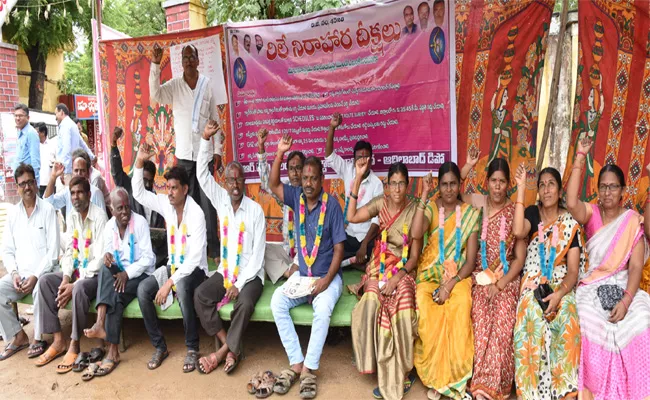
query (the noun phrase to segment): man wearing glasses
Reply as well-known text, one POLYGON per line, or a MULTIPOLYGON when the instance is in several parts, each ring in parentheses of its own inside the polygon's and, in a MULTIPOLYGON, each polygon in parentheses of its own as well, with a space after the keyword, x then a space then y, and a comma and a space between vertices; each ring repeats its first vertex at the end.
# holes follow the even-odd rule
POLYGON ((203 328, 221 344, 217 351, 199 360, 196 367, 203 373, 210 373, 225 359, 224 372, 231 373, 240 361, 241 353, 241 340, 257 302, 262 293, 264 282, 264 258, 266 242, 266 223, 263 211, 260 205, 245 195, 245 185, 244 170, 241 164, 235 161, 229 163, 226 168, 226 188, 221 187, 213 178, 207 167, 211 157, 211 138, 216 135, 220 147, 220 130, 216 121, 209 121, 203 134, 198 161, 198 179, 202 188, 214 205, 219 216, 223 249, 221 256, 221 262, 216 273, 196 289, 194 296, 194 306, 203 328), (224 328, 218 312, 220 306, 228 302, 234 302, 229 331, 224 328))
MULTIPOLYGON (((354 263, 365 266, 373 247, 375 237, 379 230, 379 221, 377 216, 368 222, 356 224, 349 223, 345 219, 347 239, 344 244, 344 261, 355 256, 354 263)), ((346 203, 342 215, 346 216, 349 194, 356 175, 354 164, 347 162, 340 156, 334 152, 334 138, 335 130, 342 124, 342 116, 338 113, 334 113, 331 120, 327 138, 325 160, 343 181, 346 195, 346 203)), ((375 197, 383 194, 384 190, 382 182, 369 167, 360 186, 357 203, 359 208, 364 206, 375 197)), ((361 159, 369 159, 372 166, 372 145, 366 141, 358 141, 354 147, 354 161, 361 159)))
MULTIPOLYGON (((216 99, 210 88, 209 78, 198 71, 199 61, 198 49, 193 45, 189 44, 182 48, 182 56, 183 76, 172 79, 161 85, 160 80, 161 69, 160 64, 163 57, 163 49, 155 47, 153 52, 149 78, 150 97, 152 102, 156 101, 162 104, 171 104, 174 118, 175 144, 175 155, 178 161, 177 165, 185 170, 189 179, 189 195, 199 204, 205 215, 207 234, 207 253, 209 257, 218 259, 219 249, 219 241, 216 230, 216 212, 209 200, 198 184, 196 173, 196 163, 201 141, 201 136, 208 120, 218 120, 216 99)), ((213 138, 208 144, 213 157, 208 166, 210 172, 214 173, 215 163, 219 160, 213 138)))
MULTIPOLYGON (((15 170, 15 179, 21 199, 9 212, 4 231, 2 257, 7 273, 0 281, 0 333, 5 341, 9 343, 0 355, 0 361, 8 358, 29 345, 29 340, 10 304, 32 293, 37 299, 37 280, 45 273, 52 271, 53 267, 58 264, 59 244, 59 233, 56 212, 52 206, 38 197, 38 191, 33 166, 20 164, 15 170)), ((44 351, 45 343, 41 341, 41 331, 37 313, 35 315, 35 344, 28 354, 31 357, 38 355, 44 351)))
POLYGON ((39 136, 35 129, 29 123, 29 108, 24 104, 19 104, 15 106, 14 115, 17 131, 17 154, 11 169, 15 171, 21 163, 31 165, 34 171, 36 181, 40 183, 40 141, 39 136))

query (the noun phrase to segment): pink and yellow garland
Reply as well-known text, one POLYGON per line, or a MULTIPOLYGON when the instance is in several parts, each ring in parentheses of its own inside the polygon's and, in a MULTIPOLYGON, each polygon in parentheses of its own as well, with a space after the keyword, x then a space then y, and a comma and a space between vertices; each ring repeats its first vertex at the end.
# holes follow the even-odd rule
MULTIPOLYGON (((74 229, 72 237, 72 241, 73 249, 72 254, 74 271, 73 274, 73 278, 79 278, 80 275, 79 270, 79 229, 74 229)), ((89 247, 91 243, 92 233, 89 228, 86 232, 83 253, 82 269, 86 270, 89 259, 89 247)))
POLYGON ((315 261, 317 256, 322 237, 325 216, 326 212, 328 197, 328 193, 323 193, 322 197, 320 213, 318 221, 317 233, 311 253, 311 254, 308 253, 305 233, 305 202, 304 195, 300 195, 300 204, 299 208, 300 212, 299 217, 300 241, 300 246, 304 261, 308 269, 308 277, 313 277, 311 268, 315 261))
MULTIPOLYGON (((176 249, 175 245, 176 243, 175 226, 171 224, 170 233, 170 246, 171 276, 176 272, 176 249)), ((181 226, 182 235, 181 240, 181 253, 179 259, 179 265, 182 265, 184 262, 186 249, 187 237, 187 226, 183 223, 181 226)), ((171 288, 176 291, 175 285, 171 288)))
MULTIPOLYGON (((230 289, 237 280, 239 273, 239 271, 243 249, 243 240, 245 229, 245 225, 243 221, 239 224, 239 229, 237 251, 236 262, 232 277, 229 274, 228 249, 228 230, 229 220, 227 215, 223 220, 222 239, 221 237, 222 245, 222 261, 223 269, 224 289, 230 289)), ((231 300, 225 295, 217 305, 217 311, 231 300)))

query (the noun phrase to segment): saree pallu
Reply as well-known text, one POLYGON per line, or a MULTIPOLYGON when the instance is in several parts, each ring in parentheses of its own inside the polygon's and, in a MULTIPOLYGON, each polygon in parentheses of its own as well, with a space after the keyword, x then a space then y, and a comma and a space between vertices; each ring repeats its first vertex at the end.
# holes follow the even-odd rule
MULTIPOLYGON (((520 281, 519 277, 513 280, 490 300, 489 293, 489 286, 476 285, 476 275, 483 270, 481 255, 479 251, 475 270, 472 276, 473 285, 472 292, 472 311, 471 315, 473 324, 475 353, 474 358, 474 367, 470 390, 473 396, 482 395, 487 398, 495 400, 508 399, 511 393, 514 376, 513 330, 515 325, 520 281)), ((486 245, 487 267, 493 271, 499 271, 502 275, 503 267, 500 258, 500 241, 499 234, 501 218, 506 217, 506 232, 510 232, 505 241, 506 246, 506 259, 510 263, 514 258, 514 248, 516 240, 512 234, 512 224, 514 212, 514 204, 509 204, 496 214, 489 218, 486 245)))
MULTIPOLYGON (((534 291, 540 283, 541 275, 541 267, 538 247, 539 237, 536 233, 529 244, 524 268, 514 333, 515 375, 517 394, 523 400, 550 400, 570 398, 577 396, 578 382, 578 368, 580 353, 580 331, 574 290, 566 294, 560 302, 556 317, 549 322, 544 316, 542 310, 534 295, 534 291)), ((554 292, 559 287, 567 273, 566 256, 575 237, 582 249, 582 240, 578 224, 568 212, 559 216, 555 222, 545 227, 543 231, 546 258, 548 259, 552 240, 552 229, 555 224, 558 228, 559 236, 557 247, 557 255, 553 271, 553 279, 549 283, 554 292)), ((579 269, 583 269, 587 258, 581 250, 579 269)))
POLYGON ((623 320, 613 325, 608 320, 612 312, 603 309, 597 294, 598 288, 603 285, 616 285, 625 290, 628 282, 628 262, 636 243, 644 240, 640 214, 628 209, 615 220, 603 227, 598 206, 592 204, 592 216, 585 227, 588 237, 587 248, 590 263, 588 269, 581 274, 577 297, 582 337, 579 384, 581 399, 617 399, 638 400, 650 397, 650 295, 638 289, 623 320))
MULTIPOLYGON (((478 231, 479 211, 464 203, 461 207, 462 218, 461 225, 461 247, 460 258, 454 271, 446 271, 439 258, 438 210, 434 202, 427 209, 427 217, 430 221, 429 232, 429 242, 419 260, 416 297, 419 312, 418 335, 415 347, 415 365, 420 378, 425 386, 433 389, 442 395, 455 399, 461 399, 465 393, 467 384, 472 374, 474 345, 471 316, 471 292, 472 280, 468 278, 455 285, 447 301, 442 306, 435 303, 432 296, 441 283, 453 277, 463 265, 467 256, 467 244, 470 236, 478 231)), ((444 222, 444 252, 445 260, 453 260, 456 252, 456 216, 454 211, 444 222)))
MULTIPOLYGON (((416 335, 418 318, 415 300, 416 285, 412 276, 407 275, 402 278, 393 294, 386 296, 380 293, 378 277, 380 268, 381 241, 380 236, 376 241, 370 261, 360 284, 348 288, 358 296, 363 292, 361 299, 353 309, 351 328, 354 354, 358 371, 363 374, 369 374, 377 372, 378 386, 383 398, 388 400, 402 399, 404 378, 413 368, 413 348, 416 335)), ((405 222, 409 228, 417 203, 410 203, 394 221, 390 221, 386 208, 382 206, 379 216, 381 230, 387 229, 387 247, 385 265, 385 270, 389 271, 401 261, 401 253, 403 246, 402 230, 405 222)))

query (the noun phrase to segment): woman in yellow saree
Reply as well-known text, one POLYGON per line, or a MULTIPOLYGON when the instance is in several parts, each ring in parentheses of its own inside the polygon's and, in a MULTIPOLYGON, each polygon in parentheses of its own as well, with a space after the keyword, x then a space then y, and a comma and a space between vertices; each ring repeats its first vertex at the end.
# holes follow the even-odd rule
POLYGON ((415 375, 407 376, 413 368, 413 350, 417 327, 417 314, 415 300, 416 285, 413 277, 421 245, 410 240, 409 235, 411 225, 418 203, 407 198, 408 170, 402 162, 391 165, 387 177, 388 195, 376 197, 358 210, 355 196, 368 167, 368 159, 358 159, 356 167, 356 178, 352 186, 349 205, 347 209, 347 218, 350 223, 360 223, 379 216, 380 234, 375 243, 374 249, 361 282, 350 287, 351 292, 362 298, 352 311, 352 337, 356 366, 361 374, 377 373, 378 385, 372 395, 378 399, 400 399, 411 389, 415 375))
MULTIPOLYGON (((423 384, 429 388, 428 397, 437 400, 443 395, 455 400, 465 397, 467 384, 472 374, 474 347, 471 314, 471 290, 472 282, 469 278, 474 270, 478 248, 479 211, 460 200, 460 170, 454 162, 446 162, 440 168, 438 177, 439 181, 440 197, 425 207, 419 206, 414 217, 411 232, 414 240, 421 240, 426 230, 429 236, 427 245, 418 263, 416 283, 416 300, 419 311, 418 336, 415 347, 415 366, 423 384)), ((422 204, 426 202, 433 185, 430 173, 423 181, 422 204)))

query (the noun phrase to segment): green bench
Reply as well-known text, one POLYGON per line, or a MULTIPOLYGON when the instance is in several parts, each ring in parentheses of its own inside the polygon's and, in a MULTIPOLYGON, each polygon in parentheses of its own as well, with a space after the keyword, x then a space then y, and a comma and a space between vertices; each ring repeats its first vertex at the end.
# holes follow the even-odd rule
MULTIPOLYGON (((337 327, 351 326, 351 316, 352 310, 358 301, 355 295, 351 294, 345 287, 351 284, 357 283, 361 280, 362 272, 354 270, 346 270, 343 274, 344 289, 331 317, 330 326, 337 327)), ((284 283, 284 279, 275 284, 266 279, 262 293, 250 321, 265 322, 274 322, 271 307, 271 300, 274 291, 284 283)), ((290 312, 295 325, 311 326, 313 318, 313 309, 308 303, 294 308, 290 312)), ((167 320, 183 319, 178 302, 176 300, 173 305, 164 311, 156 306, 158 318, 167 320)), ((142 315, 136 298, 124 310, 124 318, 142 319, 142 315)), ((233 307, 233 303, 229 303, 220 309, 219 313, 222 320, 229 320, 233 307)), ((33 299, 30 295, 17 302, 23 304, 33 304, 33 299)), ((97 312, 94 300, 90 307, 90 312, 97 312)), ((211 270, 216 269, 214 262, 210 259, 209 266, 211 270)), ((65 308, 71 310, 70 302, 65 308)))

